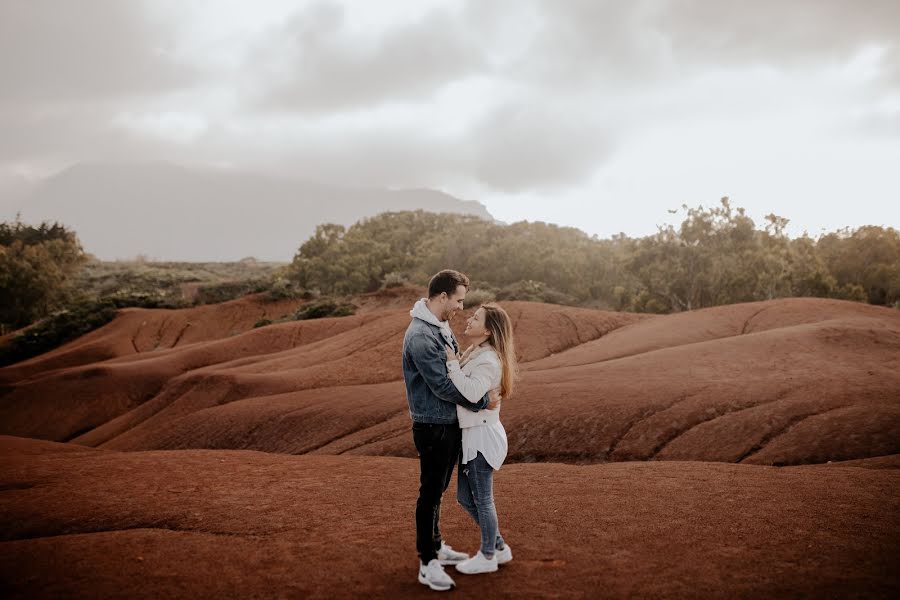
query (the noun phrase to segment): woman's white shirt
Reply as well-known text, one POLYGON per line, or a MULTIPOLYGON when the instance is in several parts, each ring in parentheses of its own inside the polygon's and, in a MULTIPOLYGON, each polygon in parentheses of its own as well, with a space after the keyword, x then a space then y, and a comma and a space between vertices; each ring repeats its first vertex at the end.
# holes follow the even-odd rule
MULTIPOLYGON (((482 453, 489 464, 496 470, 500 469, 507 455, 508 446, 506 433, 499 419, 499 410, 484 410, 473 412, 461 406, 456 406, 462 434, 462 457, 461 462, 465 464, 476 457, 478 452, 482 453)), ((458 360, 448 361, 448 375, 461 394, 470 402, 477 403, 489 390, 500 387, 502 372, 502 367, 498 356, 492 347, 486 345, 475 348, 461 365, 458 360)))

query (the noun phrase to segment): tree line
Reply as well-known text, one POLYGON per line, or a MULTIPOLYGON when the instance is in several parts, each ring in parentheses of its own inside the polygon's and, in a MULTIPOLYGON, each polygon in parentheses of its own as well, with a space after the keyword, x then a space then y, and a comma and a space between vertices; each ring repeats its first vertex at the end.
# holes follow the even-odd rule
POLYGON ((813 238, 807 235, 792 239, 785 233, 789 220, 771 213, 758 225, 740 208, 733 208, 727 197, 711 208, 681 206, 681 225, 664 225, 653 235, 634 239, 622 234, 604 240, 577 229, 538 222, 494 223, 474 217, 416 211, 385 213, 359 222, 348 228, 334 224, 320 224, 313 236, 300 246, 286 274, 298 287, 335 295, 356 294, 407 281, 424 285, 432 273, 451 266, 468 274, 479 299, 523 299, 639 312, 668 313, 741 302, 800 296, 836 298, 900 307, 900 233, 891 227, 869 226, 832 232, 813 238))
MULTIPOLYGON (((347 296, 407 282, 424 286, 433 272, 450 267, 466 272, 473 282, 472 300, 515 299, 597 307, 614 310, 667 313, 740 302, 804 296, 847 299, 900 308, 900 234, 892 227, 868 226, 836 231, 813 238, 806 235, 792 239, 785 232, 789 220, 770 213, 760 225, 725 198, 711 208, 681 206, 681 225, 661 225, 653 236, 631 238, 621 233, 605 240, 576 229, 539 222, 497 223, 470 216, 412 211, 384 213, 349 226, 323 224, 300 246, 292 262, 279 270, 218 290, 213 301, 230 299, 231 295, 268 290, 272 299, 290 295, 347 296)), ((73 284, 86 273, 88 259, 75 233, 59 223, 24 224, 18 219, 0 224, 0 333, 18 329, 85 300, 85 292, 73 284)), ((132 293, 111 295, 105 303, 115 308, 127 305, 172 306, 170 299, 132 293)), ((99 312, 89 306, 84 313, 99 312)))

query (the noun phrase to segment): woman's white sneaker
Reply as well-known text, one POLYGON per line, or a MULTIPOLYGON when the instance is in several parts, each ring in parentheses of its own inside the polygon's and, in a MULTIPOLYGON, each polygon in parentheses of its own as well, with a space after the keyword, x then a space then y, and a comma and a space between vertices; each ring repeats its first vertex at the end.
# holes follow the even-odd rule
POLYGON ((507 543, 502 550, 495 550, 495 555, 494 555, 497 560, 498 565, 502 565, 507 563, 511 561, 513 557, 510 546, 507 543))
POLYGON ((465 553, 456 551, 450 546, 442 542, 440 548, 437 553, 437 558, 441 565, 454 565, 469 559, 469 555, 465 553))
POLYGON ((492 558, 487 558, 479 551, 475 556, 456 565, 456 571, 466 574, 476 574, 494 572, 498 570, 498 563, 496 553, 492 558))
POLYGON ((447 591, 454 587, 455 583, 451 577, 445 572, 443 567, 437 559, 432 559, 426 566, 420 562, 418 577, 418 581, 436 591, 447 591))

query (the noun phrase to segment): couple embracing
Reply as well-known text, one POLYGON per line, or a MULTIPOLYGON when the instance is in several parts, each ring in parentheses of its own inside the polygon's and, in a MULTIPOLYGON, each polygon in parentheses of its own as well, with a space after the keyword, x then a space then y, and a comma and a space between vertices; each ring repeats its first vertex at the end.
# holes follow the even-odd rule
POLYGON ((450 590, 455 584, 443 567, 455 564, 456 571, 465 574, 491 573, 512 559, 512 550, 500 534, 493 496, 493 473, 501 467, 507 453, 507 437, 499 418, 501 398, 510 398, 516 369, 511 319, 501 307, 491 304, 482 305, 468 321, 465 336, 474 343, 462 353, 448 321, 461 309, 469 286, 468 277, 456 271, 444 269, 430 280, 427 297, 418 301, 410 312, 412 319, 403 342, 403 371, 415 445, 420 459, 420 485, 415 514, 416 544, 420 561, 418 581, 436 591, 450 590), (453 470, 458 462, 457 499, 481 530, 481 547, 473 557, 455 550, 443 541, 439 527, 441 499, 451 480, 453 470))

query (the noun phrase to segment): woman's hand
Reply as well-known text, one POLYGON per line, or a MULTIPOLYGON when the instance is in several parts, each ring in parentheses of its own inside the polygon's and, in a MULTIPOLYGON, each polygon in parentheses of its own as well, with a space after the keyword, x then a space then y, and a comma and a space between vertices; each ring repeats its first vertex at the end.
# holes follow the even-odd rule
POLYGON ((447 359, 447 363, 448 362, 456 360, 459 360, 459 358, 454 350, 451 346, 447 345, 446 344, 445 349, 447 359))
POLYGON ((486 408, 489 410, 495 410, 499 409, 502 399, 500 388, 495 388, 489 391, 489 403, 486 408))

